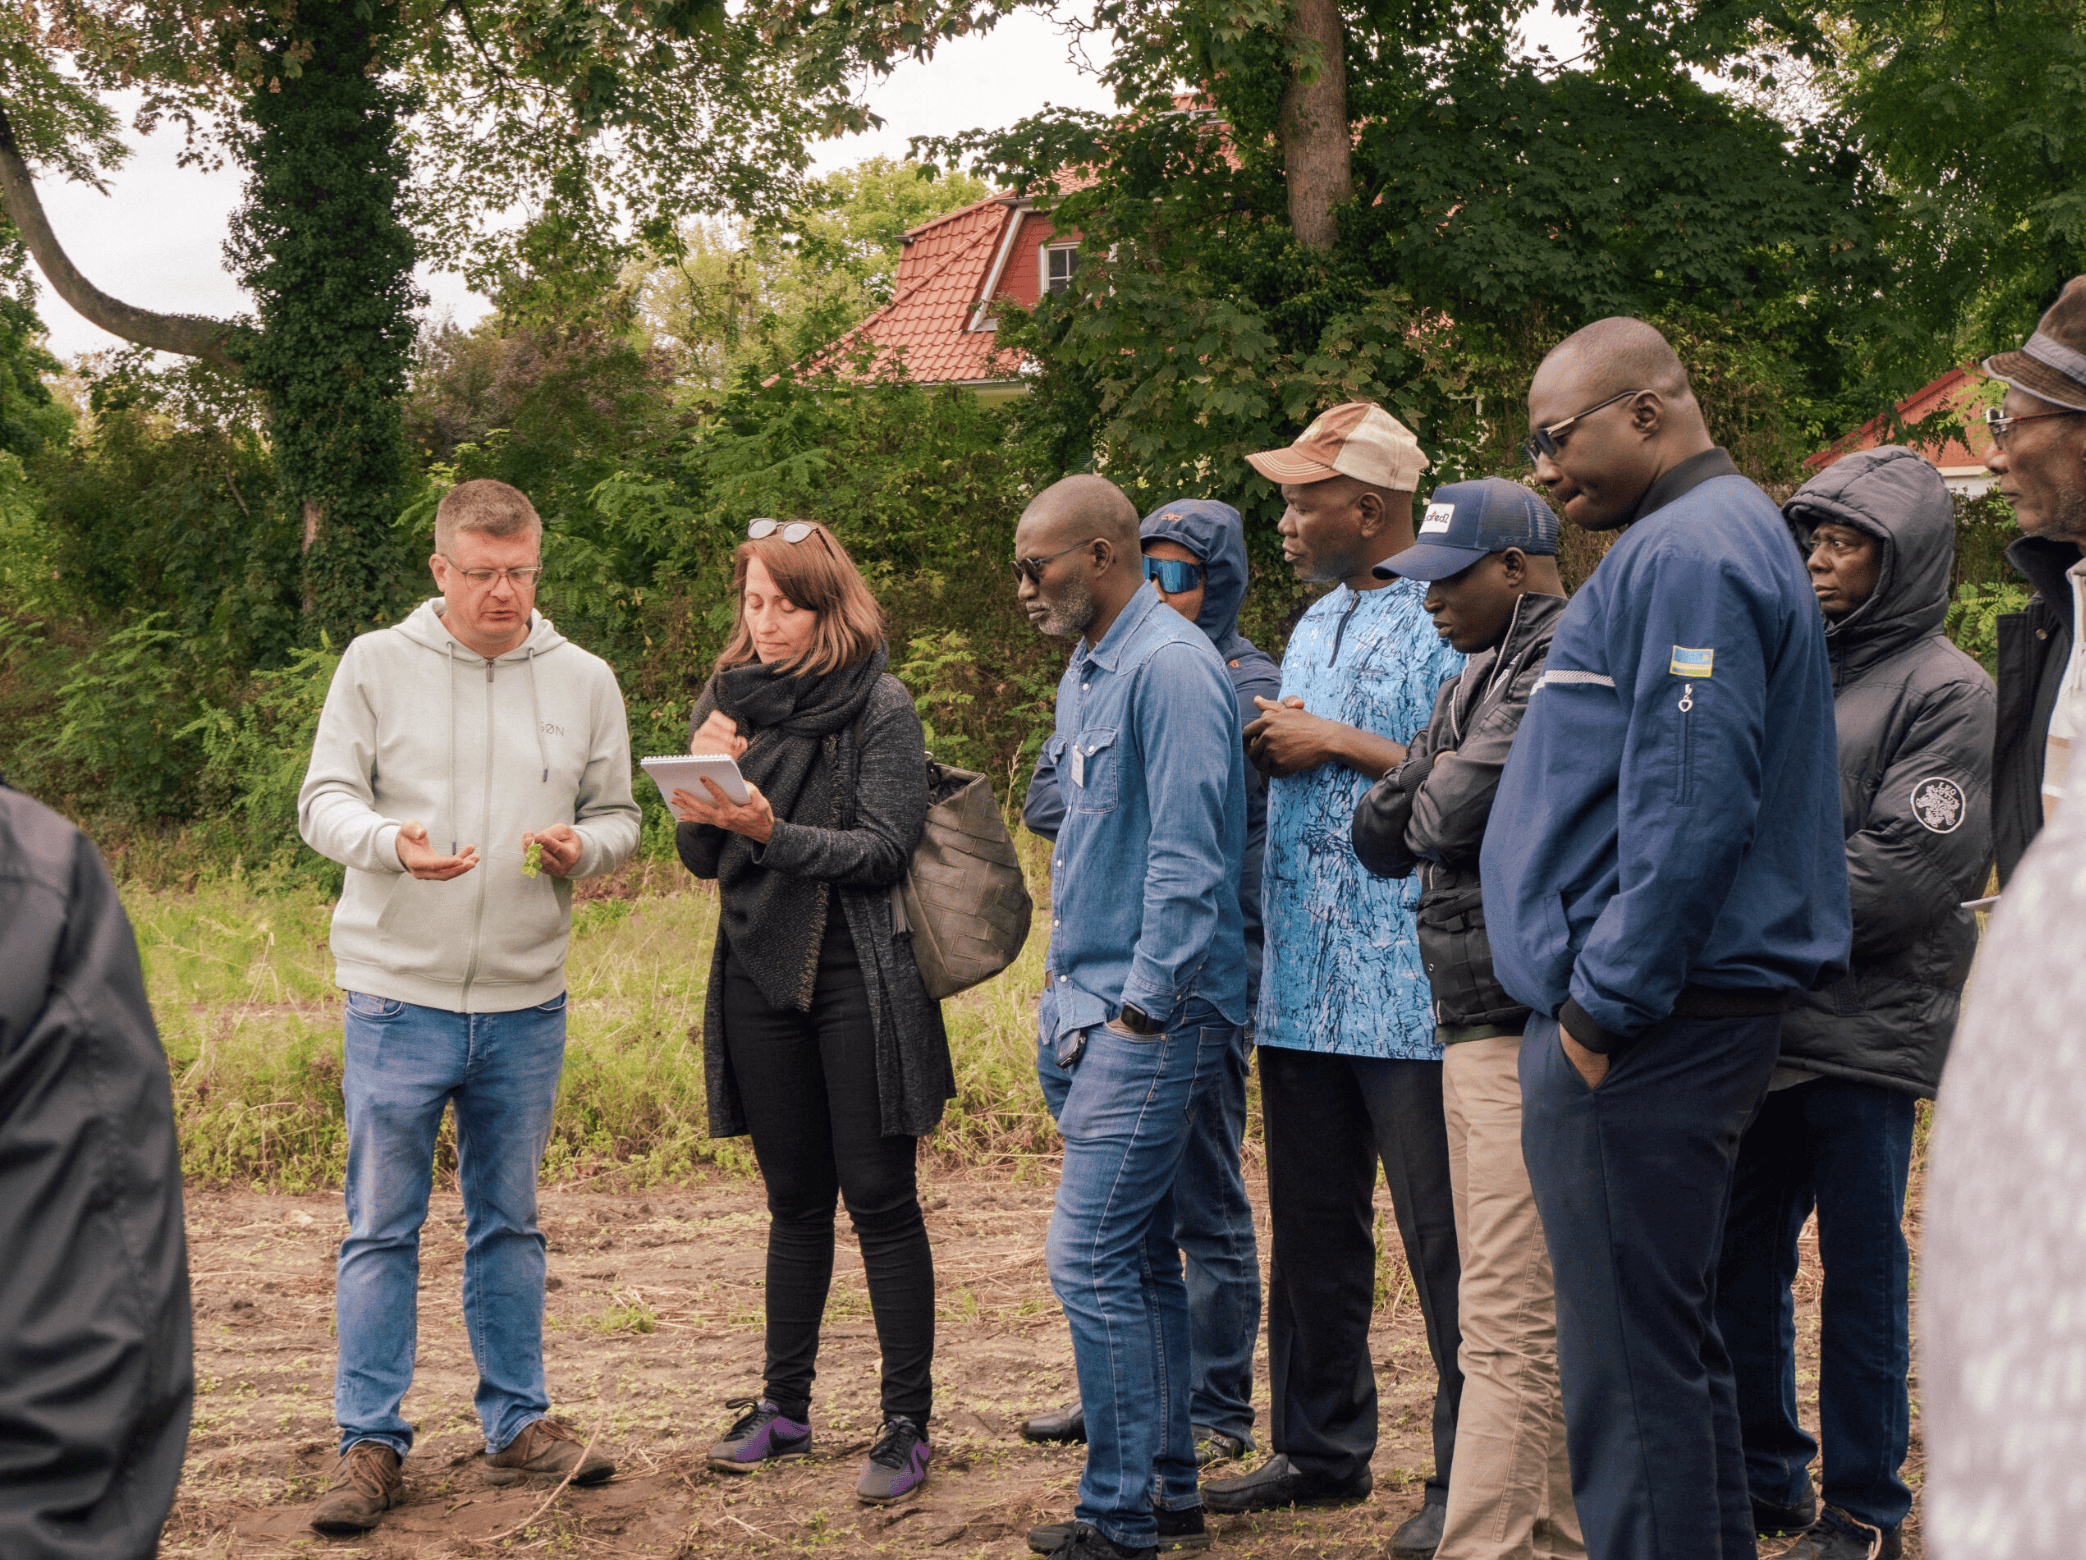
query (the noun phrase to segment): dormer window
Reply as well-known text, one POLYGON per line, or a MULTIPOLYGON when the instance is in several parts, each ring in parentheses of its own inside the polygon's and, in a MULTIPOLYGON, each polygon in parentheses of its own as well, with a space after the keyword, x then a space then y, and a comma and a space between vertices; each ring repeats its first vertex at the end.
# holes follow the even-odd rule
POLYGON ((1062 293, 1068 289, 1078 266, 1078 247, 1076 243, 1045 245, 1042 250, 1042 291, 1047 294, 1062 293))

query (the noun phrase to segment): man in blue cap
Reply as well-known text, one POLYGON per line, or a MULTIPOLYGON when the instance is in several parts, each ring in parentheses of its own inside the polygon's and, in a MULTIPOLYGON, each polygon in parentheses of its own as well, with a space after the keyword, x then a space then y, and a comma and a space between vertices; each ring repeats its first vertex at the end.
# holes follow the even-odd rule
POLYGON ((1428 727, 1409 744, 1406 760, 1369 790, 1355 810, 1352 838, 1360 862, 1382 877, 1422 879, 1416 932, 1435 1003, 1436 1037, 1444 1049, 1442 1088, 1461 1269, 1458 1304, 1464 1382, 1443 1529, 1435 1560, 1584 1555, 1573 1501, 1557 1372, 1554 1292, 1543 1230, 1521 1150, 1520 1045, 1529 1010, 1502 988, 1493 970, 1480 889, 1479 858, 1500 776, 1566 603, 1556 561, 1559 524, 1547 506, 1519 483, 1492 478, 1442 486, 1430 497, 1415 545, 1375 566, 1376 575, 1428 582, 1424 603, 1442 640, 1470 660, 1439 692, 1428 727))
MULTIPOLYGON (((1260 1283, 1256 1240, 1240 1162, 1251 1038, 1250 1025, 1214 1077, 1215 1088, 1190 1100, 1190 1134, 1175 1188, 1175 1237, 1184 1257, 1192 1346, 1190 1409, 1199 1463, 1204 1466, 1238 1457, 1253 1447, 1252 1356, 1260 1321, 1260 1283)), ((1255 696, 1273 699, 1281 687, 1279 665, 1239 632, 1238 619, 1247 584, 1247 561, 1242 518, 1233 506, 1210 499, 1180 499, 1159 507, 1140 523, 1145 572, 1165 604, 1197 625, 1217 649, 1238 697, 1242 725, 1258 717, 1255 696)), ((1267 791, 1264 776, 1248 771, 1246 843, 1238 887, 1246 943, 1248 1010, 1257 1003, 1262 949, 1261 882, 1267 791)), ((1046 752, 1038 761, 1024 804, 1024 820, 1030 831, 1054 842, 1066 809, 1056 766, 1046 752)), ((1085 1439, 1084 1415, 1076 1402, 1024 1421, 1021 1433, 1030 1440, 1076 1442, 1085 1439)))

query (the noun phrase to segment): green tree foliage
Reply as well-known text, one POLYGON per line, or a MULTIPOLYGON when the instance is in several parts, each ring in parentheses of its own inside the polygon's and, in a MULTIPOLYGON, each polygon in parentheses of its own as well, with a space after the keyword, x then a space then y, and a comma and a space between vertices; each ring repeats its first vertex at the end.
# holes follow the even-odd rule
POLYGON ((967 174, 875 157, 808 183, 799 206, 780 224, 696 222, 683 227, 678 253, 634 265, 629 277, 638 294, 640 318, 656 343, 675 352, 683 381, 722 390, 742 368, 802 358, 888 302, 906 230, 989 195, 988 186, 967 174))
POLYGON ((271 83, 240 104, 247 133, 234 143, 248 174, 246 198, 227 251, 257 304, 257 330, 243 335, 234 352, 250 384, 266 399, 279 487, 305 539, 303 586, 312 630, 344 639, 384 620, 399 602, 390 524, 402 500, 406 473, 399 404, 414 336, 412 310, 423 301, 412 282, 415 241, 397 214, 409 171, 399 140, 403 94, 385 78, 389 8, 322 3, 293 11, 277 28, 249 35, 257 72, 271 83))
POLYGON ((1750 22, 1725 44, 1673 22, 1658 48, 1638 28, 1597 26, 1591 56, 1575 69, 1515 52, 1520 0, 1447 6, 1373 3, 1343 7, 1354 188, 1325 251, 1297 243, 1286 216, 1280 110, 1296 51, 1283 5, 1112 0, 1094 13, 1116 47, 1110 74, 1123 110, 1115 116, 1049 112, 1004 132, 955 138, 937 151, 974 154, 1027 189, 1050 192, 1066 169, 1092 178, 1061 197, 1058 220, 1086 235, 1077 285, 1002 330, 1043 365, 1038 427, 1067 466, 1093 461, 1171 485, 1193 471, 1216 477, 1263 519, 1278 507, 1266 484, 1226 454, 1287 439, 1316 411, 1355 392, 1386 400, 1451 459, 1442 474, 1488 469, 1508 458, 1516 398, 1540 353, 1569 330, 1608 313, 1637 313, 1716 346, 1777 391, 1772 436, 1749 424, 1718 430, 1757 449, 1763 475, 1780 475, 1814 432, 1841 427, 1852 410, 1844 342, 1864 328, 1882 272, 1872 240, 1876 201, 1855 158, 1822 131, 1798 135, 1742 101, 1698 87, 1688 66, 1731 56, 1753 35, 1750 22), (1198 95, 1175 102, 1173 82, 1197 83, 1198 95))
POLYGON ((1840 0, 1831 13, 1840 50, 1807 78, 1807 87, 1849 126, 1859 151, 1898 197, 1901 227, 1891 246, 1898 273, 1892 292, 1895 333, 1886 344, 1908 378, 1937 372, 1966 356, 2017 346, 2068 278, 2086 269, 2086 9, 2076 0, 1840 0))

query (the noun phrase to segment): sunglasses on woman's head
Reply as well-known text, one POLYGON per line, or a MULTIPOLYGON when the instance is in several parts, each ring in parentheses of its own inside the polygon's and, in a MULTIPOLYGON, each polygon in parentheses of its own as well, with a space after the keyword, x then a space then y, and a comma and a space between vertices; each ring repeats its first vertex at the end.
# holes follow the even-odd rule
POLYGON ((1186 560, 1146 556, 1142 559, 1145 579, 1156 581, 1159 590, 1169 595, 1177 595, 1193 590, 1204 574, 1204 565, 1186 560))
POLYGON ((779 530, 784 541, 791 544, 799 543, 816 532, 819 528, 811 522, 798 521, 786 523, 772 518, 756 518, 749 524, 747 535, 749 539, 762 540, 776 534, 779 530))

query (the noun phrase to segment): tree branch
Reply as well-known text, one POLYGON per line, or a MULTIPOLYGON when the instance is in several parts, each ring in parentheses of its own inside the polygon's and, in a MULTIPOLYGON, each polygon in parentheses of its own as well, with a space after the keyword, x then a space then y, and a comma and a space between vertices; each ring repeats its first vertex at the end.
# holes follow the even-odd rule
POLYGON ((223 322, 196 316, 162 314, 125 304, 94 287, 73 265, 47 221, 30 169, 19 152, 12 125, 4 110, 0 108, 0 207, 20 232, 30 252, 54 290, 84 318, 112 334, 141 346, 199 358, 238 373, 238 369, 225 348, 233 327, 223 322))

